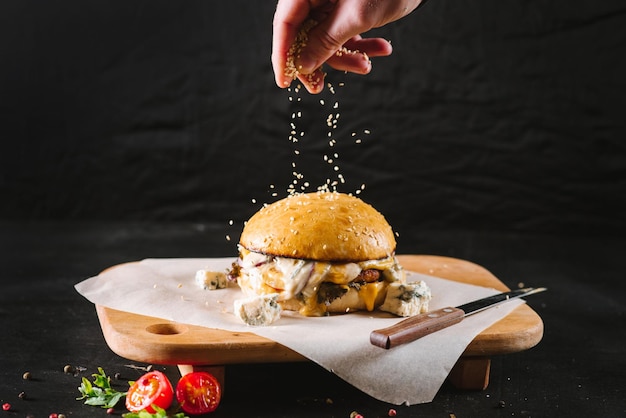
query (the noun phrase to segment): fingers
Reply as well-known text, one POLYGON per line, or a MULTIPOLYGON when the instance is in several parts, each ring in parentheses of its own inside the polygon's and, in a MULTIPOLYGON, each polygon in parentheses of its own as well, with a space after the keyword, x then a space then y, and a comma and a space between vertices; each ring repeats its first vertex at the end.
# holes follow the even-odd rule
POLYGON ((381 38, 372 38, 364 39, 357 35, 345 43, 343 48, 338 51, 326 61, 328 65, 337 70, 359 74, 368 74, 372 68, 370 57, 376 57, 387 56, 391 54, 392 50, 391 44, 387 41, 381 38))
POLYGON ((282 88, 288 87, 293 79, 286 75, 285 71, 288 52, 302 24, 311 12, 311 5, 309 0, 279 0, 274 16, 273 27, 272 54, 271 59, 277 85, 282 88))
POLYGON ((372 57, 378 57, 389 56, 392 52, 392 46, 390 42, 382 38, 363 38, 360 36, 355 36, 344 44, 345 47, 350 50, 363 52, 372 57))
MULTIPOLYGON (((381 38, 362 39, 359 35, 350 40, 338 51, 325 62, 336 70, 361 74, 367 74, 371 71, 372 65, 369 57, 375 57, 386 56, 390 55, 392 51, 391 44, 387 41, 381 38)), ((321 92, 324 86, 324 79, 326 74, 319 68, 309 75, 301 74, 297 77, 309 93, 316 94, 321 92)))
POLYGON ((293 80, 294 73, 310 93, 319 93, 323 88, 325 73, 320 69, 324 63, 337 70, 363 74, 370 73, 372 66, 370 57, 389 56, 392 51, 391 44, 382 38, 363 39, 358 33, 365 32, 373 27, 366 17, 371 15, 356 12, 355 4, 364 0, 340 2, 336 0, 279 0, 277 6, 273 22, 272 61, 276 84, 282 88, 288 87, 293 80), (304 22, 312 17, 319 23, 308 31, 306 43, 297 53, 289 58, 289 51, 304 22), (292 70, 297 67, 297 72, 292 70))
POLYGON ((349 72, 359 74, 367 74, 371 71, 372 65, 368 55, 362 52, 350 50, 346 48, 343 48, 325 62, 333 68, 340 71, 349 72))
POLYGON ((319 68, 310 74, 299 74, 297 77, 298 79, 307 90, 310 94, 318 94, 323 90, 324 86, 324 81, 326 74, 321 68, 319 68))
POLYGON ((302 73, 308 73, 313 71, 321 66, 338 51, 339 51, 346 42, 355 36, 362 32, 358 25, 362 24, 354 17, 353 13, 345 9, 342 2, 337 2, 332 9, 328 10, 324 18, 314 27, 308 33, 308 38, 307 43, 300 55, 295 62, 302 73))

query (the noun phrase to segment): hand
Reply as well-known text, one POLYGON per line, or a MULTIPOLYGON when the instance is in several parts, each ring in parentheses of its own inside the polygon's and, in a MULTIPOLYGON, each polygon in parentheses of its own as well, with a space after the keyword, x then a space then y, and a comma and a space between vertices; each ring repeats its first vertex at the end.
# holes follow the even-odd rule
POLYGON ((313 19, 319 23, 308 32, 308 41, 294 63, 299 73, 297 77, 310 93, 319 93, 323 88, 324 73, 321 68, 324 63, 337 70, 365 74, 371 72, 371 62, 368 57, 388 56, 392 53, 391 43, 381 38, 362 38, 361 34, 399 19, 414 11, 423 0, 279 0, 273 22, 273 39, 272 62, 277 85, 283 88, 288 87, 294 79, 285 73, 288 52, 294 41, 303 23, 308 19, 313 19))

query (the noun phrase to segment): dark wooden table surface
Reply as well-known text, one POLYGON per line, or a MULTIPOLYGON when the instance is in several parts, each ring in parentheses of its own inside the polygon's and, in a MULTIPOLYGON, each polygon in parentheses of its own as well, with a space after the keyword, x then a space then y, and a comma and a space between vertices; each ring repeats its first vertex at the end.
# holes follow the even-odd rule
MULTIPOLYGON (((626 254, 626 238, 599 236, 538 236, 521 234, 459 231, 404 231, 399 241, 400 253, 445 255, 473 261, 487 268, 511 288, 522 282, 530 286, 547 286, 550 291, 529 298, 528 303, 544 320, 545 333, 540 345, 521 353, 493 358, 490 385, 485 391, 461 391, 446 382, 432 403, 412 406, 393 406, 374 400, 313 363, 238 365, 227 368, 225 396, 214 417, 349 417, 354 410, 366 417, 386 417, 392 407, 399 417, 626 417, 624 374, 626 370, 626 319, 624 258, 626 254)), ((12 405, 10 411, 0 411, 0 417, 47 417, 53 413, 77 417, 106 417, 107 411, 76 401, 81 376, 89 376, 101 367, 112 376, 119 373, 113 384, 122 389, 143 372, 135 367, 149 367, 114 355, 103 339, 94 307, 73 289, 74 284, 110 266, 149 257, 211 257, 235 255, 234 242, 225 240, 225 235, 234 233, 221 225, 187 224, 154 225, 91 223, 1 223, 0 228, 0 277, 3 283, 0 292, 0 402, 12 405), (66 364, 80 370, 76 373, 64 373, 66 364), (30 372, 31 380, 23 380, 23 373, 30 372)), ((175 366, 150 365, 176 379, 179 373, 175 366)))

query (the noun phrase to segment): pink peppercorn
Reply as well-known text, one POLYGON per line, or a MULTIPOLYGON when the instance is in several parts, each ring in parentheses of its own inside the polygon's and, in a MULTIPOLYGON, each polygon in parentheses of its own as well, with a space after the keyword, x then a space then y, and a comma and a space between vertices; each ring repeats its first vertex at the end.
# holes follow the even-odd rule
POLYGON ((397 415, 397 411, 394 409, 390 409, 388 413, 388 416, 393 417, 395 417, 397 415))
POLYGON ((58 414, 54 413, 53 413, 49 415, 49 418, 58 418, 58 414))
POLYGON ((2 405, 2 409, 5 411, 9 411, 11 409, 11 405, 9 403, 5 403, 2 405))

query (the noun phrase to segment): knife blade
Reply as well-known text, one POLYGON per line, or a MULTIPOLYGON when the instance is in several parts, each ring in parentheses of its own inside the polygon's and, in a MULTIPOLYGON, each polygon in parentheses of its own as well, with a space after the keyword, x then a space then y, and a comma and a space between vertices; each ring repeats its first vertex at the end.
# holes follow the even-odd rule
POLYGON ((386 349, 410 342, 460 322, 466 317, 511 300, 545 291, 545 287, 538 288, 524 288, 497 294, 454 307, 446 307, 407 318, 387 328, 371 331, 370 338, 371 344, 386 349))

